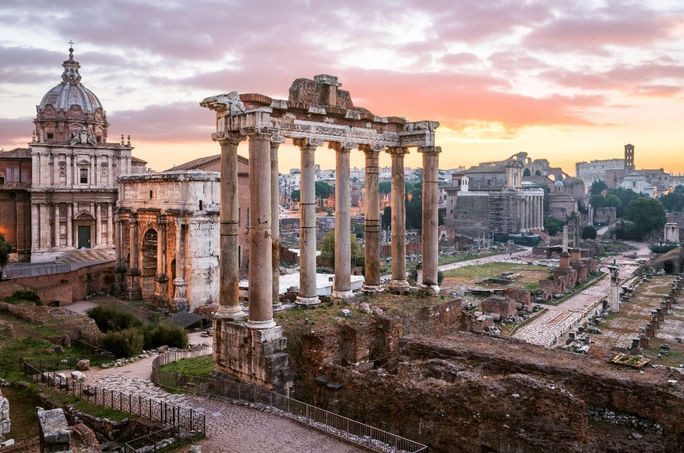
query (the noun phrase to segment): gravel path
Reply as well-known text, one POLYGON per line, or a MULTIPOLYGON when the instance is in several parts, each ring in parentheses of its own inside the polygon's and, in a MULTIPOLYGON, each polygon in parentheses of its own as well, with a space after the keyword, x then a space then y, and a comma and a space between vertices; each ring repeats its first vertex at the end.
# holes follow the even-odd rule
MULTIPOLYGON (((153 356, 125 366, 105 369, 93 369, 86 372, 86 382, 105 388, 164 401, 171 404, 206 413, 207 437, 199 443, 203 452, 262 452, 266 453, 331 452, 353 453, 365 451, 284 417, 215 399, 200 396, 168 393, 149 381, 153 356)), ((192 344, 211 344, 212 338, 203 338, 198 333, 189 335, 192 344)))

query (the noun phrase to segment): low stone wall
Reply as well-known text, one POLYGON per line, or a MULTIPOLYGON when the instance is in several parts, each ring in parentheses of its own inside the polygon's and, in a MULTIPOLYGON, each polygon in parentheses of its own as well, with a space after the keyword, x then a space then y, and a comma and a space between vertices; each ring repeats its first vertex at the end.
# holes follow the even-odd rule
POLYGON ((46 304, 56 301, 61 305, 67 305, 79 300, 83 300, 87 296, 102 293, 112 293, 114 282, 114 262, 107 262, 79 268, 69 272, 64 272, 47 275, 19 278, 0 281, 0 299, 7 297, 17 290, 30 290, 36 292, 46 304))

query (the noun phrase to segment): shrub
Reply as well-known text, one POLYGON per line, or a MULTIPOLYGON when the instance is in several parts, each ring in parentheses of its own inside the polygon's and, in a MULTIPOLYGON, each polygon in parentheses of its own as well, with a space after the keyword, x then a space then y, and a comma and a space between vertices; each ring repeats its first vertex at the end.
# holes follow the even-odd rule
POLYGON ((44 305, 43 304, 40 298, 35 292, 28 290, 18 290, 4 300, 9 303, 14 304, 21 302, 31 302, 38 306, 44 305))
POLYGON ((665 253, 673 249, 678 247, 678 244, 653 244, 649 246, 650 250, 654 253, 660 254, 665 253))
POLYGON ((159 323, 157 324, 147 324, 143 330, 144 334, 144 345, 145 349, 152 349, 163 345, 167 345, 171 347, 183 348, 187 346, 188 342, 187 332, 182 328, 173 324, 165 323, 159 323))
POLYGON ((142 322, 140 318, 118 307, 102 305, 100 305, 87 311, 88 316, 95 320, 98 327, 102 332, 117 331, 142 326, 142 322))
POLYGON ((144 341, 143 334, 140 329, 132 328, 118 331, 112 331, 103 336, 100 340, 100 347, 111 352, 117 357, 121 358, 126 357, 130 357, 141 353, 143 348, 144 341))
POLYGON ((594 227, 590 225, 587 225, 583 227, 581 231, 581 235, 582 239, 596 239, 597 235, 597 231, 594 227))

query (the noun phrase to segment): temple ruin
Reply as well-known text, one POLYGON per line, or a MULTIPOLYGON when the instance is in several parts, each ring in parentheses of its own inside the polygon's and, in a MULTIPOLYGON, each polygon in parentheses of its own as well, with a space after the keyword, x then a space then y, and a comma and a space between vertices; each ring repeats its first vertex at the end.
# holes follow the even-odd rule
POLYGON ((296 79, 290 88, 288 100, 275 99, 261 94, 233 92, 205 98, 200 105, 216 112, 216 132, 211 136, 221 147, 220 305, 215 322, 215 359, 218 369, 269 387, 288 388, 287 356, 283 351, 286 341, 273 320, 273 306, 278 304, 278 153, 278 146, 288 138, 301 150, 300 257, 300 282, 297 303, 307 305, 320 303, 316 293, 315 176, 315 150, 326 142, 336 153, 335 232, 335 274, 333 298, 343 301, 351 296, 350 202, 349 159, 351 150, 355 148, 364 152, 366 160, 365 261, 365 292, 381 291, 380 272, 379 189, 378 166, 379 154, 384 151, 392 157, 391 220, 391 261, 392 275, 388 290, 403 292, 409 289, 406 272, 406 255, 404 159, 410 148, 417 148, 423 157, 422 264, 422 289, 438 294, 438 176, 440 147, 435 146, 435 131, 440 123, 433 121, 410 122, 397 116, 382 117, 353 105, 349 92, 341 90, 337 77, 321 74, 311 79, 296 79), (249 247, 249 307, 246 323, 240 306, 238 288, 238 182, 237 148, 242 139, 249 142, 249 188, 250 216, 249 247))

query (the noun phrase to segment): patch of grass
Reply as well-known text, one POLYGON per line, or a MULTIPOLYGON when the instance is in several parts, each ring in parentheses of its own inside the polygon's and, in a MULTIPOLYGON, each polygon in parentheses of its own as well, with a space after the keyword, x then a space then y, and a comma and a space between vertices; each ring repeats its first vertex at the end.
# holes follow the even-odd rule
POLYGON ((507 287, 534 290, 539 288, 538 281, 546 278, 550 275, 551 269, 546 266, 539 265, 501 262, 494 262, 485 264, 468 266, 450 270, 444 272, 445 282, 443 286, 468 285, 475 285, 489 287, 507 287), (511 272, 520 275, 513 284, 509 285, 480 283, 483 279, 498 277, 501 273, 511 272))
POLYGON ((105 418, 114 421, 120 421, 127 418, 131 418, 132 414, 103 406, 97 405, 89 401, 78 398, 68 394, 57 391, 51 390, 46 392, 50 397, 50 399, 59 403, 64 406, 73 406, 75 409, 96 417, 105 418))
POLYGON ((274 314, 274 318, 278 324, 284 327, 307 326, 313 326, 326 327, 335 325, 359 322, 363 322, 372 316, 362 311, 355 306, 344 304, 335 305, 328 303, 322 303, 317 305, 286 310, 281 311, 274 314), (352 315, 346 318, 342 313, 341 309, 349 309, 352 315))
POLYGON ((479 253, 469 253, 453 256, 439 256, 438 261, 438 265, 444 265, 459 262, 492 256, 495 255, 504 253, 506 252, 493 250, 494 251, 490 251, 479 253))
POLYGON ((192 358, 188 358, 169 363, 160 367, 161 371, 187 375, 202 376, 209 375, 214 369, 214 364, 213 355, 208 355, 192 358))
POLYGON ((33 438, 39 435, 39 424, 36 411, 36 407, 41 405, 41 401, 37 395, 37 388, 32 385, 29 389, 19 390, 12 387, 6 387, 2 388, 2 395, 8 399, 10 408, 11 430, 8 437, 20 441, 33 438))
POLYGON ((672 367, 679 367, 679 363, 680 364, 684 363, 684 358, 681 352, 676 350, 671 349, 667 355, 663 354, 659 359, 657 354, 665 352, 658 347, 651 347, 653 348, 648 348, 643 351, 644 355, 652 359, 652 363, 654 364, 672 367))

